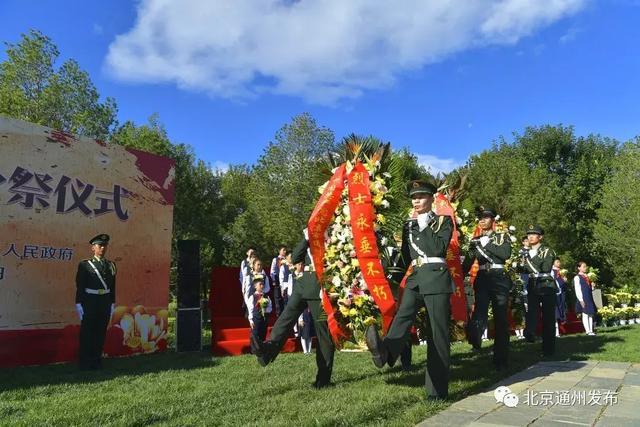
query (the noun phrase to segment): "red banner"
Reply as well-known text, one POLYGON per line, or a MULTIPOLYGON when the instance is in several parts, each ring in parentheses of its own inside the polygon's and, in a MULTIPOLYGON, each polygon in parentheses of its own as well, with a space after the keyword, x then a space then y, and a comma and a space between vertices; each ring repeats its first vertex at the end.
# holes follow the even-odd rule
MULTIPOLYGON (((473 285, 477 276, 479 269, 479 264, 477 260, 475 260, 471 267, 470 272, 469 270, 470 281, 471 285, 473 285)), ((478 224, 474 230, 472 237, 474 239, 478 237, 482 234, 482 230, 478 224)))
POLYGON ((335 318, 335 313, 329 296, 323 286, 324 260, 325 249, 324 242, 324 235, 333 218, 334 212, 340 202, 342 192, 344 187, 346 164, 342 164, 335 172, 329 181, 323 193, 317 203, 309 219, 308 226, 310 250, 316 274, 321 286, 322 300, 323 306, 328 318, 328 326, 335 343, 339 345, 342 338, 346 338, 350 335, 349 331, 344 329, 335 318))
POLYGON ((357 162, 354 168, 348 176, 349 208, 355 250, 362 274, 369 290, 382 315, 383 321, 383 330, 386 332, 393 319, 395 311, 395 303, 380 260, 374 227, 375 213, 371 199, 369 173, 361 162, 357 162))
POLYGON ((436 193, 434 203, 434 212, 438 215, 445 215, 451 218, 453 225, 453 231, 452 236, 446 256, 446 259, 450 274, 455 284, 455 290, 451 296, 451 307, 452 317, 458 321, 467 321, 466 299, 464 289, 464 281, 462 265, 460 258, 460 248, 457 231, 455 212, 448 199, 441 193, 436 193))

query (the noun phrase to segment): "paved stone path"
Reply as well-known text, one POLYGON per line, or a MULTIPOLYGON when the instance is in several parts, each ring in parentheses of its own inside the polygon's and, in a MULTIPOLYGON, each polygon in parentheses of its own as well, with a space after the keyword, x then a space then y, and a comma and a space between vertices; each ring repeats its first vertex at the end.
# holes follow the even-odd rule
POLYGON ((640 426, 640 364, 598 361, 552 361, 541 362, 499 382, 486 392, 471 396, 455 403, 445 410, 419 424, 419 426, 475 426, 479 427, 500 426, 640 426), (500 386, 507 386, 512 394, 503 398, 504 403, 496 401, 495 390, 500 386))

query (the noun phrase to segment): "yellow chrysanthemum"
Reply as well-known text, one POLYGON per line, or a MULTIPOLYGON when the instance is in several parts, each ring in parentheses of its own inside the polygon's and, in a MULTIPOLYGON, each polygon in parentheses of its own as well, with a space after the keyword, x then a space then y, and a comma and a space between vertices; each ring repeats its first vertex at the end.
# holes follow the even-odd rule
POLYGON ((365 326, 368 326, 376 323, 376 319, 374 317, 370 316, 366 318, 363 323, 364 323, 365 326))

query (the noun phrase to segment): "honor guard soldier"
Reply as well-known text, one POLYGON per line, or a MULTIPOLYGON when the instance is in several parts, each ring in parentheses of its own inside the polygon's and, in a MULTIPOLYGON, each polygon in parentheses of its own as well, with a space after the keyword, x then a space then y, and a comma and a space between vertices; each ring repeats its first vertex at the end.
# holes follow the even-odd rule
POLYGON ((101 359, 107 326, 115 306, 116 274, 116 267, 115 263, 105 258, 110 238, 107 234, 99 234, 89 241, 93 254, 92 258, 84 260, 79 263, 76 278, 76 309, 81 322, 79 340, 79 367, 84 370, 101 368, 101 359))
POLYGON ((528 274, 528 309, 526 318, 525 337, 529 342, 534 342, 535 338, 539 307, 542 306, 543 336, 542 348, 544 357, 554 355, 555 349, 556 284, 552 272, 553 262, 557 255, 552 249, 542 244, 543 230, 539 225, 529 225, 526 230, 530 248, 528 252, 524 254, 523 267, 528 274))
POLYGON ((453 224, 449 216, 438 216, 431 210, 436 188, 431 184, 421 181, 409 182, 409 194, 411 198, 414 215, 404 224, 402 238, 402 257, 409 262, 413 269, 406 281, 406 287, 397 313, 384 339, 380 339, 376 326, 372 324, 366 331, 367 345, 372 353, 374 364, 380 369, 387 363, 392 365, 404 349, 409 338, 409 333, 419 309, 425 305, 430 325, 426 335, 428 348, 425 386, 428 399, 443 399, 448 397, 448 390, 450 355, 450 337, 449 333, 450 313, 450 296, 452 292, 452 280, 446 264, 446 256, 453 230, 453 224))
POLYGON ((497 233, 493 231, 496 212, 489 208, 480 207, 478 211, 479 225, 482 235, 471 240, 468 253, 463 264, 463 270, 465 277, 477 259, 479 268, 474 284, 475 307, 472 316, 470 328, 470 341, 475 350, 481 349, 482 336, 488 325, 488 308, 491 301, 495 322, 495 337, 493 353, 493 364, 498 371, 507 367, 508 363, 509 341, 509 327, 507 314, 509 303, 509 295, 513 284, 505 270, 505 262, 511 257, 511 244, 510 237, 505 233, 497 233))
POLYGON ((305 229, 305 239, 300 242, 293 251, 292 262, 298 264, 302 263, 304 267, 300 277, 296 279, 292 294, 289 298, 288 303, 272 328, 269 341, 261 342, 251 335, 251 348, 261 366, 265 366, 276 358, 290 334, 293 327, 306 307, 310 309, 318 341, 318 348, 316 352, 317 375, 315 382, 311 385, 316 388, 322 388, 330 385, 334 357, 335 347, 330 334, 327 321, 327 316, 322 307, 320 294, 321 290, 308 249, 309 247, 308 237, 305 229))

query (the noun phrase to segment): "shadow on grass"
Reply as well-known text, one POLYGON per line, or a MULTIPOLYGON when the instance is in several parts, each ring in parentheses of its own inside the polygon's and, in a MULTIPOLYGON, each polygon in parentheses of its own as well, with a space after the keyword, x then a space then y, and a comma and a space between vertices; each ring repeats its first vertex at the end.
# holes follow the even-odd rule
POLYGON ((80 371, 75 363, 71 363, 0 369, 0 392, 25 389, 45 385, 97 383, 127 376, 138 376, 169 371, 181 371, 214 367, 220 363, 219 359, 213 359, 209 353, 201 352, 179 353, 168 351, 164 353, 136 356, 132 357, 103 359, 103 369, 94 371, 80 371))
MULTIPOLYGON (((510 364, 508 369, 501 371, 497 371, 493 368, 492 359, 492 342, 477 352, 471 351, 471 346, 467 345, 462 348, 458 346, 451 356, 450 379, 450 401, 456 401, 473 394, 486 391, 499 381, 541 361, 577 361, 589 359, 589 355, 602 352, 606 344, 625 342, 621 337, 603 335, 594 336, 576 335, 566 336, 556 340, 556 354, 552 357, 542 357, 541 341, 534 343, 528 343, 524 341, 512 341, 510 345, 510 364)), ((423 362, 421 369, 408 372, 403 375, 386 378, 387 383, 412 387, 424 387, 425 381, 425 367, 423 362)), ((572 370, 577 369, 584 364, 574 363, 563 368, 558 366, 557 370, 572 370)), ((530 373, 531 378, 541 373, 533 369, 530 373)), ((521 380, 528 379, 523 376, 521 380)))

